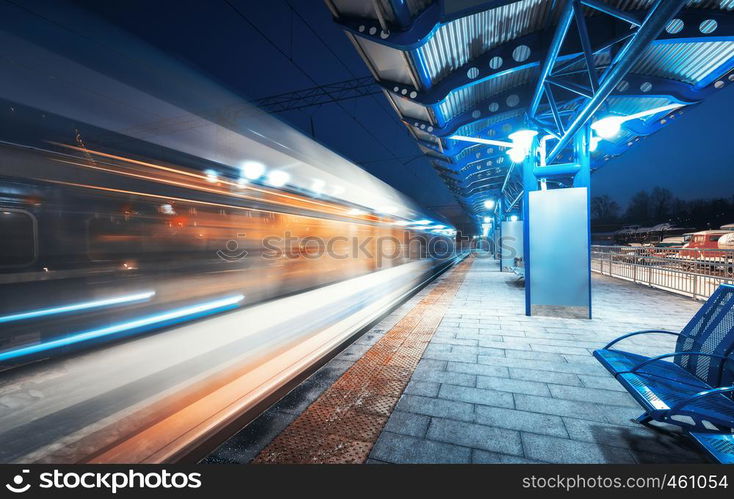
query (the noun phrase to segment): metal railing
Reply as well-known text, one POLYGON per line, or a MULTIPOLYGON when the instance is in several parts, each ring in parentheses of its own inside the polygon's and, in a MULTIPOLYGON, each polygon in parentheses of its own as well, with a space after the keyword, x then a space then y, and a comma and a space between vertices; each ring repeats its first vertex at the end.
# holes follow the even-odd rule
POLYGON ((612 246, 604 246, 592 245, 591 250, 591 268, 594 272, 685 295, 697 299, 707 299, 721 283, 734 283, 734 250, 642 247, 612 246))

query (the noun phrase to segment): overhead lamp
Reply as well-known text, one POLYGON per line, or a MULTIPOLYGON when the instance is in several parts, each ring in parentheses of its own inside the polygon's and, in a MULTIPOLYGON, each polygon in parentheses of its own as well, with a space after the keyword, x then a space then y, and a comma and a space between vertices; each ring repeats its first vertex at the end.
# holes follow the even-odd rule
POLYGON ((495 205, 495 201, 492 199, 488 199, 484 201, 484 207, 489 210, 493 209, 495 205))
POLYGON ((510 217, 510 221, 514 222, 518 221, 518 217, 517 215, 513 215, 511 216, 510 217))
POLYGON ((261 163, 253 161, 247 161, 242 164, 240 168, 243 176, 247 179, 254 180, 259 178, 265 173, 266 167, 261 163))
POLYGON ((509 138, 512 140, 513 146, 507 153, 511 160, 515 163, 520 163, 524 161, 529 152, 534 138, 538 133, 537 131, 524 129, 525 130, 520 130, 509 135, 509 138))
POLYGON ((522 163, 527 156, 527 151, 517 148, 512 148, 507 151, 507 154, 513 163, 522 163))
POLYGON ((622 124, 625 120, 621 117, 617 116, 609 116, 593 123, 591 127, 601 138, 608 139, 614 138, 616 136, 620 133, 622 124))
POLYGON ((512 140, 514 148, 518 148, 522 150, 529 151, 531 145, 534 137, 538 135, 538 132, 534 130, 524 129, 515 132, 509 135, 510 140, 512 140))
POLYGON ((274 187, 281 187, 285 185, 290 179, 290 174, 284 171, 280 170, 273 170, 268 174, 266 178, 266 182, 270 185, 274 187))
POLYGON ((626 116, 609 116, 592 123, 591 127, 601 138, 608 139, 613 138, 619 134, 621 130, 621 125, 626 122, 667 111, 679 108, 684 106, 684 104, 675 103, 670 105, 661 106, 626 116))

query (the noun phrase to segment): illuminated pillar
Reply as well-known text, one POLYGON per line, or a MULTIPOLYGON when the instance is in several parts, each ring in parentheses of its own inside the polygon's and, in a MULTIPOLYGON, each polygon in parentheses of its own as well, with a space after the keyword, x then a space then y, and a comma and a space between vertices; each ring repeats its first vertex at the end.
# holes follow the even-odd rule
POLYGON ((590 171, 589 128, 584 126, 574 139, 573 148, 574 160, 570 163, 550 165, 533 169, 534 164, 530 158, 526 160, 523 177, 525 185, 524 206, 525 239, 526 315, 538 315, 577 318, 591 318, 590 241, 589 209, 590 199, 590 171), (552 188, 545 190, 537 190, 538 178, 553 178, 552 188))
POLYGON ((531 216, 529 198, 531 193, 538 190, 538 180, 534 174, 534 169, 539 165, 538 152, 538 142, 537 137, 533 139, 529 153, 525 159, 522 166, 522 175, 523 185, 522 206, 523 242, 523 255, 525 282, 525 314, 529 317, 532 313, 532 298, 531 294, 532 270, 530 229, 531 216))
POLYGON ((575 175, 573 184, 575 188, 582 188, 586 189, 586 226, 587 230, 586 245, 587 255, 586 268, 587 280, 586 284, 588 291, 588 318, 592 319, 591 284, 591 238, 590 215, 591 183, 591 129, 588 124, 575 136, 574 148, 574 152, 579 168, 579 172, 575 175))
POLYGON ((495 215, 495 231, 496 229, 495 248, 496 258, 499 262, 501 272, 502 268, 501 269, 502 250, 501 244, 502 238, 502 222, 504 218, 504 202, 501 194, 497 202, 498 203, 497 208, 495 215))

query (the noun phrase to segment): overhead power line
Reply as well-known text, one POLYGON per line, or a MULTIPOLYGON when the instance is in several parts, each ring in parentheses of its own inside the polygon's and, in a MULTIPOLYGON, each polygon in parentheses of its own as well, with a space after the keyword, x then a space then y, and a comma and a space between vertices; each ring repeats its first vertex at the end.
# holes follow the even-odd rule
POLYGON ((376 85, 372 76, 359 78, 321 85, 261 98, 254 102, 257 106, 269 113, 278 113, 349 100, 382 93, 380 87, 376 85))

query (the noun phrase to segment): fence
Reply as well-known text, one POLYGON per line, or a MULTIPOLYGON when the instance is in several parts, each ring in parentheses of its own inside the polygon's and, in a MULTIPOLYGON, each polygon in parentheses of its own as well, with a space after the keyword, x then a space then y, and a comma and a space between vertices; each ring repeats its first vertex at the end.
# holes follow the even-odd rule
POLYGON ((695 299, 707 299, 721 283, 734 283, 734 250, 639 247, 615 246, 601 246, 593 245, 591 249, 591 268, 594 272, 689 296, 695 299))

